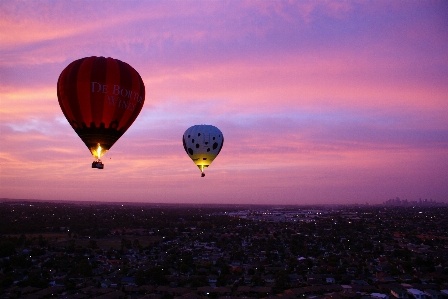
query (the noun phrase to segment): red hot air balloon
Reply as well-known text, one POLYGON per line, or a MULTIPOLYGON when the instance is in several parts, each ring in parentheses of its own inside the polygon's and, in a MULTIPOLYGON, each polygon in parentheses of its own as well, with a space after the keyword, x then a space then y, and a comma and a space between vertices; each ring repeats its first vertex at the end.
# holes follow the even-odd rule
POLYGON ((91 167, 101 169, 104 167, 100 159, 125 132, 132 124, 142 109, 145 98, 145 86, 138 72, 128 64, 117 59, 101 57, 86 57, 72 62, 60 74, 57 85, 57 93, 59 104, 65 116, 72 127, 89 149, 95 159, 91 167))

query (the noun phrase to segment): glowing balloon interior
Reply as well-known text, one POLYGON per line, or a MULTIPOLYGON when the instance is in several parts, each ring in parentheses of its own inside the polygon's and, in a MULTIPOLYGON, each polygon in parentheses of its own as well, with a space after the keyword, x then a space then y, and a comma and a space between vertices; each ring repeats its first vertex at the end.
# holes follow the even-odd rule
POLYGON ((101 57, 87 57, 72 62, 60 74, 57 85, 57 95, 61 109, 71 126, 86 145, 96 160, 92 163, 92 167, 102 169, 103 165, 100 159, 125 132, 132 124, 139 114, 143 106, 145 98, 145 86, 138 72, 128 64, 117 59, 101 57))
POLYGON ((204 169, 210 165, 220 152, 224 142, 224 138, 222 132, 217 127, 210 125, 194 125, 186 130, 183 136, 183 145, 186 152, 193 161, 198 167, 202 173, 202 177, 205 176, 204 169))

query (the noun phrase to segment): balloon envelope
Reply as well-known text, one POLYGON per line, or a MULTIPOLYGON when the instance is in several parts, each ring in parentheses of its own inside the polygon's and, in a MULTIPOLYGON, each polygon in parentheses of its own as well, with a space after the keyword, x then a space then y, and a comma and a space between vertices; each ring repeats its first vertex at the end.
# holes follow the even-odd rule
POLYGON ((210 165, 220 152, 224 142, 224 138, 222 132, 217 127, 210 125, 194 125, 186 130, 183 136, 183 144, 185 151, 202 172, 210 165))
POLYGON ((87 57, 72 62, 60 74, 57 85, 57 95, 61 109, 71 126, 89 149, 94 157, 98 159, 117 141, 132 124, 140 112, 145 101, 145 86, 138 72, 128 64, 117 59, 101 57, 87 57))

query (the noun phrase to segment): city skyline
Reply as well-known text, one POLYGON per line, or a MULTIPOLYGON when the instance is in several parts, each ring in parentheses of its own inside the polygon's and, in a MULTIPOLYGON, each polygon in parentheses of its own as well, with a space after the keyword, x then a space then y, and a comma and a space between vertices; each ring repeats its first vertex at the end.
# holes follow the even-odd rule
POLYGON ((278 1, 274 2, 254 1, 134 1, 94 2, 2 1, 0 5, 2 30, 0 36, 0 198, 53 200, 168 203, 323 204, 381 203, 391 198, 415 201, 420 198, 448 203, 448 76, 448 4, 442 1, 388 1, 380 2, 346 1, 278 1), (56 85, 60 73, 71 61, 90 56, 112 57, 128 63, 140 73, 146 88, 145 104, 135 122, 103 158, 105 169, 91 169, 92 155, 67 122, 58 104, 56 85), (221 152, 203 177, 183 149, 182 136, 186 129, 197 124, 212 124, 222 131, 225 141, 221 152))

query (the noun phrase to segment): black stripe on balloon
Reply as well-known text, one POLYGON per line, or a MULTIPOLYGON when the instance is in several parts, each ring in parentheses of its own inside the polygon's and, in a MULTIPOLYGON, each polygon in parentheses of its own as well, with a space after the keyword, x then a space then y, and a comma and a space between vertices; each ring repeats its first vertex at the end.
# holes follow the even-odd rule
MULTIPOLYGON (((127 67, 129 71, 135 73, 138 81, 136 82, 132 82, 132 85, 138 85, 139 94, 142 98, 142 104, 137 101, 131 101, 136 105, 129 118, 124 125, 124 128, 127 130, 133 123, 139 114, 142 108, 144 102, 144 98, 145 94, 144 84, 140 76, 137 71, 127 64, 127 67)), ((130 75, 131 77, 130 76, 131 79, 135 76, 130 75)))
MULTIPOLYGON (((93 122, 99 126, 103 123, 103 110, 105 98, 105 94, 101 92, 90 92, 90 101, 92 117, 93 122)), ((107 84, 106 80, 107 68, 107 61, 105 57, 96 57, 93 62, 91 72, 90 78, 90 82, 97 82, 102 85, 107 84)))
MULTIPOLYGON (((114 115, 113 119, 119 120, 119 125, 118 129, 123 133, 129 128, 125 126, 126 120, 122 119, 124 114, 125 114, 126 110, 124 103, 120 102, 121 101, 129 102, 126 97, 121 97, 121 91, 118 96, 118 103, 115 109, 114 115)), ((132 86, 132 77, 128 65, 120 60, 116 60, 118 64, 120 72, 120 87, 122 91, 123 88, 129 90, 132 86)))
POLYGON ((107 128, 106 129, 103 124, 98 128, 93 126, 88 128, 80 128, 75 130, 75 131, 85 144, 86 144, 87 148, 96 148, 98 143, 99 143, 104 150, 109 150, 112 146, 123 134, 123 133, 113 129, 107 128))
MULTIPOLYGON (((57 86, 57 92, 58 102, 63 113, 67 120, 70 122, 70 120, 65 108, 64 109, 64 105, 62 103, 62 98, 61 92, 63 84, 64 81, 65 83, 65 78, 67 75, 65 71, 63 71, 60 75, 58 79, 57 86)), ((62 93, 63 95, 64 93, 64 92, 62 93)))
POLYGON ((78 100, 77 87, 77 80, 79 69, 81 65, 86 58, 82 58, 71 63, 66 69, 68 73, 62 87, 67 97, 70 109, 74 117, 74 120, 70 120, 71 125, 75 121, 79 127, 86 126, 86 125, 83 121, 80 105, 78 100))

